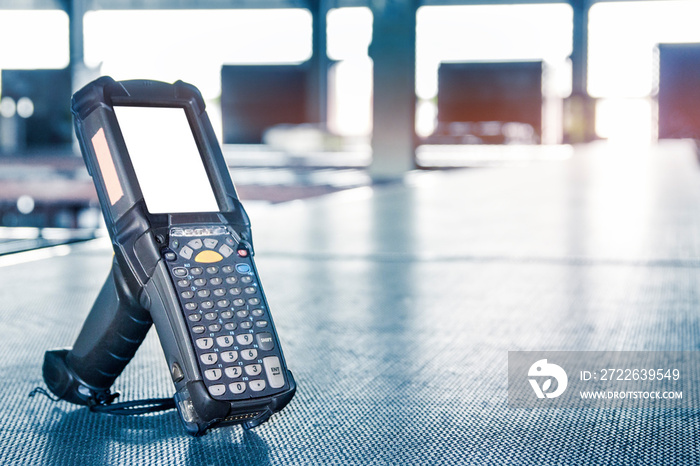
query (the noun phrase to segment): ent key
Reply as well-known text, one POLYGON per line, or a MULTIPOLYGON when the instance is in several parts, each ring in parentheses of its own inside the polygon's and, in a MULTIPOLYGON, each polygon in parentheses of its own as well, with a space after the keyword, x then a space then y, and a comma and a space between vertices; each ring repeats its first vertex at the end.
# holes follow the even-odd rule
POLYGON ((282 373, 282 368, 278 357, 274 356, 270 356, 263 359, 263 364, 267 378, 272 388, 280 388, 284 386, 284 377, 282 373))

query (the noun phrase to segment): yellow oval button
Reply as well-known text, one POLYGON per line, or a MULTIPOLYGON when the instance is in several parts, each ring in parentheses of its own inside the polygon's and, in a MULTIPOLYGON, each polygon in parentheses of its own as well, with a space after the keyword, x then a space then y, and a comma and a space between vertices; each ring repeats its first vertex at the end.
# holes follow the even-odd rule
POLYGON ((199 263, 213 263, 221 261, 224 257, 216 251, 209 250, 205 250, 200 252, 195 256, 194 260, 199 263))

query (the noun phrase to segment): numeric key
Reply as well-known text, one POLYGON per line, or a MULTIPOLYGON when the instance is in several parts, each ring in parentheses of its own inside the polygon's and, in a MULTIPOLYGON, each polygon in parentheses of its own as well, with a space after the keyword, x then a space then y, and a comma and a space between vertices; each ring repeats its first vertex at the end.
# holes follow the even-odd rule
POLYGON ((241 351, 241 357, 245 360, 252 360, 256 359, 258 354, 256 349, 247 349, 241 351))
POLYGON ((249 382, 250 389, 254 391, 262 391, 266 386, 266 384, 264 380, 253 380, 249 382))
POLYGON ((253 336, 250 334, 241 334, 236 336, 236 341, 237 341, 239 345, 248 345, 252 343, 253 341, 253 336))
POLYGON ((239 394, 244 392, 246 388, 246 386, 245 382, 235 382, 228 385, 231 392, 235 394, 239 394))
POLYGON ((211 365, 215 364, 218 360, 218 355, 215 353, 205 353, 200 356, 200 359, 204 365, 211 365))
POLYGON ((216 341, 218 346, 224 348, 226 348, 232 346, 234 342, 234 338, 233 337, 228 335, 224 335, 224 336, 217 337, 216 341))
POLYGON ((245 365, 244 369, 247 375, 252 376, 254 376, 260 374, 262 369, 260 364, 251 364, 246 366, 245 365))
POLYGON ((228 363, 235 362, 238 358, 238 353, 235 351, 223 351, 221 354, 222 361, 228 363))
POLYGON ((208 338, 200 338, 196 340, 196 343, 199 348, 204 350, 212 348, 213 344, 213 340, 214 339, 206 337, 208 338))
POLYGON ((232 366, 234 367, 229 367, 225 368, 225 373, 228 378, 234 379, 239 377, 242 375, 242 371, 240 366, 232 366))

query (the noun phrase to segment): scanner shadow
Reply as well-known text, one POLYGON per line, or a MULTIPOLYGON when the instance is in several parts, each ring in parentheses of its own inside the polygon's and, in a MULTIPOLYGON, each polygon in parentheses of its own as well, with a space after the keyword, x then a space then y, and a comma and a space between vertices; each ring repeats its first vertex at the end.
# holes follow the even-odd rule
POLYGON ((59 466, 136 463, 145 464, 250 464, 263 465, 270 464, 268 445, 257 433, 234 427, 212 430, 202 437, 194 438, 185 432, 175 411, 141 416, 118 416, 93 413, 86 408, 66 411, 55 407, 50 416, 54 420, 48 424, 44 434, 45 439, 42 464, 50 464, 59 466))

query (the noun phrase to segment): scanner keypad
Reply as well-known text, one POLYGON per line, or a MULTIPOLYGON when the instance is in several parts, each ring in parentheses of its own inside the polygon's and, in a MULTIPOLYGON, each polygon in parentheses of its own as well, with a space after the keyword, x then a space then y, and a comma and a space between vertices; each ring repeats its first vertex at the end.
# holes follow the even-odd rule
POLYGON ((285 385, 281 362, 281 354, 271 329, 265 299, 249 256, 235 252, 236 243, 229 235, 215 235, 196 238, 171 238, 170 249, 163 252, 183 310, 195 351, 202 365, 203 381, 213 398, 225 400, 239 400, 277 394, 285 385), (171 258, 174 251, 176 258, 171 258))

